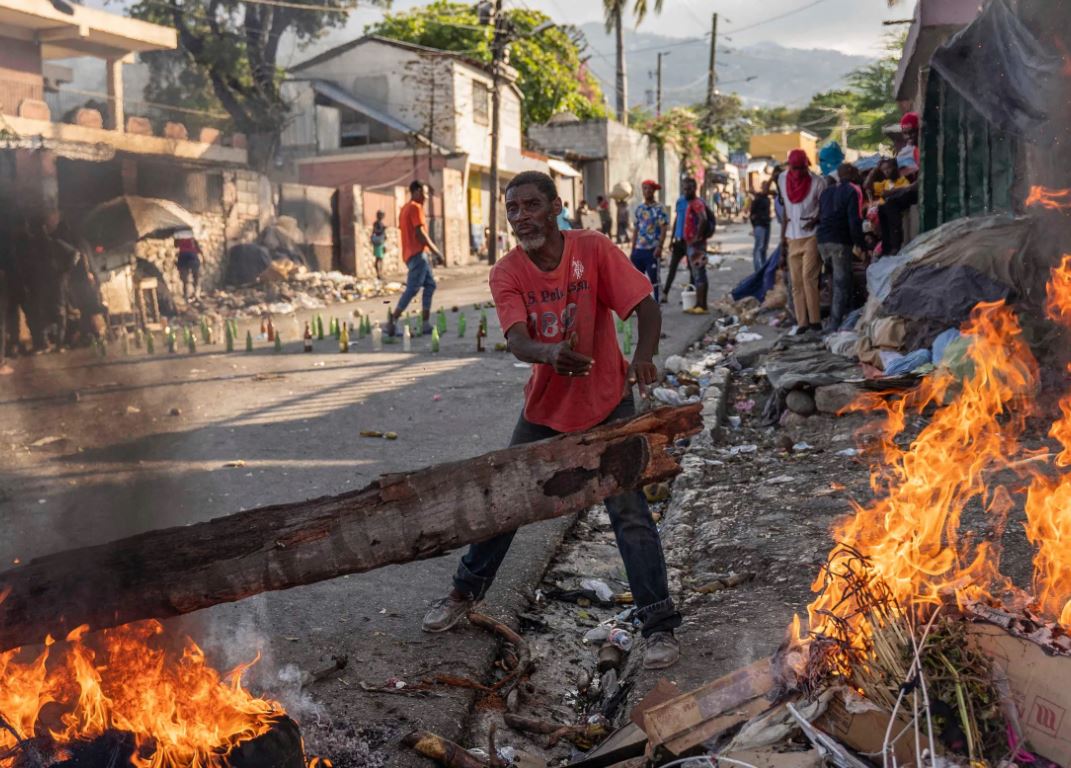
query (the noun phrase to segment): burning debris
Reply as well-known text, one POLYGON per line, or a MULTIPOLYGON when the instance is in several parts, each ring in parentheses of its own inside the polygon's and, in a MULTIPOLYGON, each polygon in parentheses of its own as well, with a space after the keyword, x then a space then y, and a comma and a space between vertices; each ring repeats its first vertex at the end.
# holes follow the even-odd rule
MULTIPOLYGON (((242 686, 242 675, 256 660, 222 675, 208 665, 203 652, 191 639, 179 644, 167 636, 158 622, 148 620, 87 636, 88 627, 80 627, 61 642, 48 638, 39 652, 26 648, 0 653, 0 766, 7 768, 86 764, 162 768, 189 766, 204 768, 258 764, 248 759, 256 751, 274 748, 251 744, 275 730, 296 734, 296 728, 279 703, 255 697, 242 686), (96 752, 110 756, 102 761, 85 756, 96 752)), ((276 754, 269 765, 303 766, 299 737, 294 737, 289 761, 276 754)))

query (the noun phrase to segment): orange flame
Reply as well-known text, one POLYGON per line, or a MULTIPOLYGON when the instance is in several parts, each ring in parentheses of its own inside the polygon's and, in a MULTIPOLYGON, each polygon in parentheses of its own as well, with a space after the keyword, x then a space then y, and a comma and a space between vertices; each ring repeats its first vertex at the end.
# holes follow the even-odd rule
MULTIPOLYGON (((1071 474, 1056 478, 1037 476, 1029 489, 1025 510, 1027 519, 1026 531, 1029 540, 1038 547, 1034 560, 1033 586, 1039 612, 1044 616, 1057 619, 1063 626, 1071 626, 1071 474)), ((1065 255, 1061 265, 1054 270, 1048 289, 1047 312, 1052 319, 1071 328, 1071 255, 1065 255)), ((1071 392, 1062 398, 1059 405, 1062 415, 1052 426, 1049 433, 1063 447, 1055 462, 1058 467, 1071 467, 1071 392)))
MULTIPOLYGON (((223 677, 206 663, 203 651, 190 639, 178 654, 164 647, 161 624, 148 620, 101 632, 98 637, 86 638, 85 626, 73 631, 62 645, 47 639, 45 648, 33 659, 21 662, 26 653, 18 649, 0 653, 0 714, 24 739, 47 734, 60 747, 116 730, 132 734, 136 749, 131 761, 138 768, 217 768, 236 744, 267 732, 284 711, 278 703, 254 697, 241 686, 241 677, 251 664, 238 667, 223 677)), ((18 746, 13 734, 0 729, 0 756, 18 746)), ((12 766, 17 749, 0 766, 12 766)))
MULTIPOLYGON (((958 600, 977 599, 1008 585, 999 572, 999 554, 990 546, 959 535, 961 512, 970 501, 980 499, 992 517, 1008 513, 1007 493, 987 486, 986 475, 1007 465, 1006 458, 1018 450, 1017 442, 1037 379, 1037 366, 1024 341, 1015 314, 1001 302, 977 305, 962 331, 972 342, 965 356, 973 370, 961 383, 949 370, 939 369, 911 393, 888 400, 873 397, 856 407, 881 410, 884 417, 880 437, 881 463, 871 469, 871 485, 877 500, 865 507, 854 503, 855 514, 834 529, 835 540, 868 558, 873 573, 903 607, 936 603, 951 592, 958 600), (909 416, 934 406, 930 420, 908 447, 902 447, 894 440, 906 428, 909 416)), ((810 632, 834 633, 834 616, 847 621, 853 641, 864 644, 865 622, 859 611, 864 608, 841 581, 822 573, 811 587, 818 595, 808 609, 810 632)), ((830 570, 834 575, 852 567, 853 552, 839 545, 830 556, 830 570)))
POLYGON ((1026 207, 1038 206, 1052 210, 1071 210, 1071 189, 1051 189, 1040 186, 1032 186, 1025 202, 1026 207))

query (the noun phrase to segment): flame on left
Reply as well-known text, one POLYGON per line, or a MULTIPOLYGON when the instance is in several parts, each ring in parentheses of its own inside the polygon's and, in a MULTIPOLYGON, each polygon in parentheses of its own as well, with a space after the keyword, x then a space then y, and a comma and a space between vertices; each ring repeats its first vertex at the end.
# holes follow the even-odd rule
MULTIPOLYGON (((87 639, 87 627, 76 628, 62 644, 47 639, 44 648, 33 658, 25 659, 26 651, 18 649, 0 653, 0 714, 24 739, 45 735, 60 749, 80 741, 96 739, 109 730, 131 733, 137 748, 131 762, 138 768, 219 768, 234 745, 265 733, 284 712, 280 704, 253 696, 241 684, 241 676, 256 660, 222 675, 207 664, 202 648, 187 638, 179 650, 169 648, 160 622, 144 621, 106 630, 87 639)), ((12 734, 0 729, 0 757, 0 767, 13 764, 17 741, 12 734)))

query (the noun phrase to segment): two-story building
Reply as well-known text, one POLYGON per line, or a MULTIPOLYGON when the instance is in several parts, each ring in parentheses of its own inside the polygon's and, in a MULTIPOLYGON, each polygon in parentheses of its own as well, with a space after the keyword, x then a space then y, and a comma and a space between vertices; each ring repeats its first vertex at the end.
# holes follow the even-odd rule
MULTIPOLYGON (((434 191, 427 207, 433 236, 443 247, 449 264, 464 264, 474 259, 483 246, 490 206, 491 124, 491 74, 483 65, 459 54, 375 36, 366 36, 329 50, 291 68, 282 92, 291 104, 292 119, 283 136, 280 160, 290 178, 300 183, 333 187, 358 183, 365 192, 390 191, 415 179, 429 182, 434 191)), ((508 76, 501 93, 499 161, 501 187, 523 169, 549 170, 545 159, 522 150, 521 93, 508 76)), ((390 224, 397 206, 384 204, 390 224)), ((498 228, 505 230, 504 218, 498 228)))
MULTIPOLYGON (((270 211, 270 190, 265 179, 249 170, 242 136, 225 137, 208 127, 191 136, 182 122, 153 121, 143 114, 133 114, 124 95, 123 66, 141 52, 174 49, 177 43, 175 29, 76 4, 46 0, 0 0, 0 218, 0 228, 11 233, 30 216, 44 209, 57 208, 77 233, 83 215, 99 204, 123 195, 168 199, 196 214, 200 224, 197 234, 205 251, 205 284, 210 287, 217 281, 228 244, 256 236, 263 211, 270 211), (107 110, 80 108, 64 122, 47 105, 46 90, 55 87, 55 61, 83 57, 95 58, 107 73, 107 92, 96 99, 107 103, 107 110)), ((174 253, 169 241, 130 244, 140 256, 153 262, 171 288, 179 287, 174 253)))

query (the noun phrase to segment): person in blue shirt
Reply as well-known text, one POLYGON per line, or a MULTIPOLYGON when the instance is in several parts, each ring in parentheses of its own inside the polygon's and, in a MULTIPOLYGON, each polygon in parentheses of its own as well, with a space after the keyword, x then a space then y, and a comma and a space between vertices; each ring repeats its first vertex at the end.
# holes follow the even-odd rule
POLYGON ((660 290, 659 267, 662 260, 665 237, 669 228, 669 218, 664 208, 656 199, 656 192, 662 188, 656 181, 648 179, 643 181, 641 186, 644 202, 637 207, 635 213, 635 227, 632 239, 631 260, 634 266, 649 278, 653 287, 653 298, 658 303, 660 290))
POLYGON ((671 241, 671 253, 666 282, 661 289, 661 298, 660 302, 664 304, 668 302, 669 292, 681 260, 685 257, 687 250, 687 245, 684 239, 684 228, 685 216, 688 206, 688 201, 682 192, 675 204, 675 213, 671 241))
POLYGON ((568 207, 568 203, 563 200, 561 212, 557 215, 557 221, 559 230, 563 231, 572 229, 572 217, 568 207))

